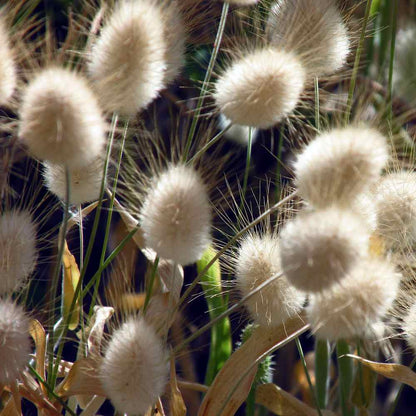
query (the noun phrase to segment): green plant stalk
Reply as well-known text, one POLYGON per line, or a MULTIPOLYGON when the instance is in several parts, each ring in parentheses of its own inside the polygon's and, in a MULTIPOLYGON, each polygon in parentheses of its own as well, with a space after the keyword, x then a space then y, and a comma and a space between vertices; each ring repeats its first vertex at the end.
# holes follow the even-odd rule
POLYGON ((309 372, 307 368, 307 366, 302 347, 300 341, 298 337, 297 338, 296 336, 295 341, 297 348, 302 364, 307 380, 309 387, 311 393, 314 400, 315 406, 317 410, 318 416, 322 416, 322 414, 320 406, 318 401, 316 392, 312 383, 309 372))
MULTIPOLYGON (((205 378, 205 384, 210 386, 219 370, 220 370, 231 354, 232 350, 231 328, 229 318, 225 317, 211 327, 211 337, 209 358, 205 378)), ((221 273, 219 261, 218 259, 201 278, 201 285, 204 292, 204 296, 207 303, 209 315, 211 320, 223 313, 227 310, 227 301, 223 298, 221 283, 221 273)), ((197 267, 198 273, 202 271, 207 263, 215 256, 216 252, 211 246, 204 252, 202 257, 197 263, 197 267)))
POLYGON ((316 392, 317 400, 318 404, 321 409, 325 409, 328 403, 329 381, 330 359, 330 343, 326 340, 317 339, 315 346, 315 376, 316 392))
MULTIPOLYGON (((100 263, 100 267, 105 260, 105 255, 110 233, 112 217, 112 215, 114 208, 114 203, 116 191, 117 187, 121 163, 123 155, 129 122, 127 119, 124 129, 118 159, 113 185, 112 194, 110 200, 107 217, 106 227, 104 239, 101 254, 100 263)), ((98 294, 99 287, 101 279, 101 274, 96 282, 91 302, 88 316, 91 317, 93 312, 93 309, 95 305, 98 294)))
MULTIPOLYGON (((400 400, 401 395, 404 388, 404 384, 402 383, 392 404, 389 410, 388 416, 393 416, 400 400)), ((415 369, 416 363, 416 357, 414 357, 409 367, 413 370, 415 369)))
POLYGON ((361 56, 363 49, 367 27, 369 20, 372 3, 372 0, 367 0, 365 14, 359 42, 355 57, 354 65, 350 82, 348 97, 347 102, 345 117, 345 125, 348 125, 350 119, 355 89, 359 68, 360 64, 361 56))
POLYGON ((316 128, 319 133, 320 130, 320 102, 319 85, 319 81, 318 77, 314 77, 314 85, 315 105, 315 122, 316 128))
MULTIPOLYGON (((61 225, 58 238, 58 254, 53 275, 50 294, 51 294, 52 302, 50 314, 49 318, 50 322, 54 322, 55 312, 56 295, 58 286, 59 278, 61 271, 62 260, 64 251, 67 228, 69 217, 69 213, 71 180, 71 176, 68 168, 65 166, 65 197, 63 219, 62 225, 61 225)), ((57 338, 56 330, 53 330, 47 346, 49 359, 48 372, 48 381, 49 385, 53 390, 56 380, 56 376, 53 370, 53 360, 54 344, 57 338)))
POLYGON ((200 95, 198 100, 197 105, 191 124, 189 132, 185 146, 183 157, 183 161, 186 162, 192 145, 192 143, 196 130, 198 119, 201 113, 202 105, 206 94, 208 90, 208 86, 212 75, 213 70, 219 51, 223 36, 228 13, 229 7, 228 1, 223 3, 222 11, 215 41, 213 49, 203 83, 200 95))
POLYGON ((351 359, 344 356, 350 353, 350 349, 348 343, 344 340, 339 340, 336 345, 337 361, 338 366, 339 388, 340 399, 342 410, 342 416, 355 416, 355 411, 354 407, 350 403, 350 399, 351 389, 353 381, 353 363, 351 359))
POLYGON ((383 0, 380 6, 381 11, 379 28, 380 32, 380 39, 378 53, 378 64, 379 76, 382 80, 385 74, 386 62, 388 47, 391 38, 390 31, 386 29, 390 26, 392 10, 391 8, 391 4, 393 0, 383 0))
POLYGON ((396 36, 397 26, 398 0, 391 0, 392 13, 391 14, 391 25, 390 48, 389 73, 388 82, 388 93, 389 115, 389 120, 391 124, 393 120, 393 86, 394 59, 395 55, 396 36))
POLYGON ((243 185, 241 198, 242 198, 240 206, 240 213, 245 203, 245 197, 247 190, 248 181, 251 162, 252 148, 252 139, 253 133, 252 135, 253 130, 252 127, 249 127, 249 134, 247 148, 246 160, 245 173, 244 171, 243 185))
POLYGON ((279 128, 279 138, 278 145, 277 156, 276 183, 277 181, 276 188, 276 193, 275 193, 277 202, 280 199, 281 195, 281 176, 280 178, 282 162, 281 160, 283 148, 284 136, 284 126, 285 126, 284 122, 282 122, 279 128))
POLYGON ((153 263, 151 276, 146 289, 146 295, 144 304, 143 309, 144 314, 145 314, 152 295, 155 280, 159 263, 159 257, 157 256, 154 261, 153 263))

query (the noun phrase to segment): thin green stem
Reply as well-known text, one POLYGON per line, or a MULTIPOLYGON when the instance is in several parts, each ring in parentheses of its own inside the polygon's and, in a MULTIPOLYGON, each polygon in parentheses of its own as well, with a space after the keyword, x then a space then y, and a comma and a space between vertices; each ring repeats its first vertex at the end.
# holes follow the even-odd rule
POLYGON ((239 212, 242 212, 243 207, 245 202, 245 198, 247 190, 248 181, 251 162, 252 148, 252 144, 253 128, 249 126, 249 131, 247 148, 246 159, 246 163, 243 180, 243 185, 241 195, 241 201, 239 209, 239 212))
POLYGON ((345 126, 349 123, 350 119, 353 101, 356 84, 360 62, 364 44, 367 27, 369 20, 372 2, 372 0, 367 0, 365 14, 359 42, 355 57, 355 59, 352 74, 350 81, 349 91, 348 96, 345 117, 345 126))
POLYGON ((319 416, 322 416, 322 414, 315 390, 310 377, 303 351, 299 338, 297 337, 295 341, 297 348, 307 380, 309 387, 311 393, 315 403, 315 406, 317 410, 319 416))
POLYGON ((354 408, 350 402, 350 397, 353 380, 353 363, 351 358, 344 356, 349 354, 350 350, 349 346, 347 342, 343 340, 339 340, 336 345, 337 358, 339 377, 339 389, 342 412, 342 416, 354 416, 355 412, 354 408))
POLYGON ((316 128, 319 133, 320 130, 320 100, 319 85, 319 81, 318 77, 314 77, 314 84, 315 104, 315 122, 316 128))
POLYGON ((315 379, 317 399, 320 408, 324 410, 327 406, 328 401, 329 383, 330 357, 330 343, 326 340, 317 339, 315 346, 315 379))
POLYGON ((144 304, 143 309, 143 313, 145 314, 152 295, 155 278, 156 276, 159 263, 159 257, 157 256, 154 261, 153 263, 152 272, 150 278, 150 280, 147 286, 146 295, 144 304))
POLYGON ((220 48, 227 18, 229 7, 229 3, 224 1, 222 11, 215 41, 213 49, 208 66, 204 79, 201 91, 193 117, 185 146, 183 157, 183 161, 186 162, 191 148, 192 143, 196 130, 198 120, 201 113, 203 101, 208 90, 208 86, 212 75, 213 70, 220 48))
POLYGON ((388 87, 388 92, 389 114, 389 119, 391 123, 393 119, 392 96, 393 98, 393 78, 394 66, 395 48, 396 40, 397 22, 398 4, 398 0, 391 0, 392 2, 391 24, 390 52, 389 68, 388 87))
MULTIPOLYGON (((388 416, 393 416, 395 412, 397 407, 400 400, 401 395, 404 388, 404 384, 402 383, 400 386, 394 401, 391 406, 389 410, 388 416)), ((414 357, 409 367, 413 370, 415 369, 416 363, 416 357, 414 357)))

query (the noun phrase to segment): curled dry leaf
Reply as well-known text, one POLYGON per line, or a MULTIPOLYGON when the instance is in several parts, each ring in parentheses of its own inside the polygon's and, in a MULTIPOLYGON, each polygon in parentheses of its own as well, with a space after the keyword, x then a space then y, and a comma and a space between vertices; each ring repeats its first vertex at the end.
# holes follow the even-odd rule
POLYGON ((181 393, 178 387, 176 376, 175 362, 172 357, 170 364, 170 400, 169 404, 170 406, 170 416, 186 416, 187 410, 181 393))
MULTIPOLYGON (((38 320, 33 319, 30 321, 29 332, 35 343, 35 348, 36 368, 35 366, 37 372, 42 378, 44 381, 46 378, 45 371, 46 349, 46 334, 45 330, 38 320)), ((46 394, 46 390, 45 385, 41 384, 42 391, 46 394)))
POLYGON ((304 322, 302 316, 298 316, 287 321, 284 325, 276 327, 259 327, 254 330, 250 338, 238 349, 232 354, 215 378, 203 401, 197 416, 229 416, 234 415, 239 406, 244 402, 249 392, 257 370, 257 364, 270 353, 291 341, 295 338, 308 330, 309 325, 304 322), (241 374, 241 377, 236 377, 237 374, 241 374))
POLYGON ((94 306, 87 343, 88 347, 88 355, 99 357, 100 356, 102 340, 105 326, 106 322, 110 319, 114 312, 113 307, 94 306))
POLYGON ((393 379, 401 383, 406 384, 410 386, 416 390, 416 373, 412 371, 409 367, 403 365, 397 364, 386 363, 382 363, 371 361, 355 355, 348 354, 347 356, 356 360, 368 367, 372 370, 378 374, 388 378, 393 379))

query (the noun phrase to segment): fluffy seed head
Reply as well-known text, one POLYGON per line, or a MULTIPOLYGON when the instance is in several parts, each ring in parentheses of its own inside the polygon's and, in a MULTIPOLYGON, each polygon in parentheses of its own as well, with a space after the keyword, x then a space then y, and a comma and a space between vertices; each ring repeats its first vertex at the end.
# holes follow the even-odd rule
POLYGON ((270 43, 274 46, 281 47, 298 54, 304 64, 309 75, 319 76, 335 72, 345 64, 350 49, 348 32, 334 0, 277 0, 272 7, 266 29, 270 43))
POLYGON ((165 1, 143 0, 130 1, 125 0, 120 2, 104 27, 92 50, 89 63, 89 71, 102 105, 106 110, 131 115, 144 108, 153 101, 164 87, 176 77, 184 61, 184 34, 181 19, 174 4, 165 1))
POLYGON ((307 310, 308 318, 317 337, 335 341, 342 338, 364 337, 374 330, 373 324, 380 321, 390 308, 397 295, 401 276, 391 264, 381 259, 366 259, 357 263, 346 278, 339 284, 326 291, 310 297, 310 303, 307 310))
MULTIPOLYGON (((273 276, 281 272, 278 243, 277 238, 267 235, 261 237, 256 235, 245 238, 241 243, 236 260, 236 279, 237 287, 244 297, 260 285, 273 276)), ((281 276, 275 280, 265 288, 247 300, 245 304, 254 320, 261 325, 279 326, 289 318, 299 313, 302 308, 305 298, 305 296, 289 284, 285 276, 281 276)))
POLYGON ((15 63, 12 51, 10 45, 8 30, 7 26, 2 15, 0 15, 0 105, 5 105, 10 99, 15 89, 17 79, 15 63))
POLYGON ((29 321, 22 309, 10 301, 0 300, 0 359, 1 363, 0 370, 0 384, 7 385, 18 379, 20 374, 25 368, 29 360, 29 355, 31 351, 31 345, 29 337, 29 321))
POLYGON ((189 167, 179 165, 170 167, 152 182, 141 209, 141 223, 146 245, 156 251, 160 257, 172 260, 182 265, 193 263, 200 258, 210 241, 211 211, 207 191, 201 179, 196 171, 189 167))
POLYGON ((26 211, 15 210, 2 213, 0 217, 0 295, 11 293, 20 287, 34 270, 36 263, 37 256, 36 243, 36 228, 33 222, 30 214, 26 211))
POLYGON ((291 113, 297 104, 304 86, 305 75, 303 67, 295 55, 282 50, 262 49, 250 53, 233 63, 221 76, 216 83, 214 97, 217 106, 225 116, 235 124, 244 125, 261 128, 269 128, 291 113))
POLYGON ((322 208, 334 204, 342 206, 350 206, 352 200, 359 194, 364 192, 379 179, 381 172, 388 160, 388 147, 385 137, 376 130, 364 127, 349 127, 341 129, 335 129, 320 135, 310 142, 298 157, 294 167, 297 187, 301 196, 315 207, 322 208))
POLYGON ((411 347, 414 352, 416 352, 416 304, 414 304, 409 308, 408 312, 403 321, 402 327, 405 337, 407 344, 411 347))
POLYGON ((156 402, 157 398, 163 394, 168 377, 167 355, 161 341, 152 328, 142 319, 130 319, 114 332, 108 346, 100 370, 100 376, 105 392, 118 412, 130 415, 145 414, 149 408, 156 402))
MULTIPOLYGON (((70 171, 70 204, 80 204, 87 202, 98 200, 100 194, 103 169, 103 160, 98 157, 95 161, 84 167, 70 171)), ((47 188, 58 197, 61 201, 65 201, 66 195, 66 180, 65 167, 61 165, 53 164, 46 162, 45 161, 43 175, 47 188)))
POLYGON ((31 81, 23 95, 20 116, 19 136, 28 147, 29 151, 37 158, 47 160, 53 163, 65 165, 72 169, 81 167, 90 163, 98 157, 102 150, 106 139, 105 130, 105 123, 96 99, 85 80, 78 74, 65 69, 57 68, 51 68, 42 71, 31 81))
MULTIPOLYGON (((250 128, 251 130, 251 139, 252 145, 256 141, 258 133, 258 129, 247 126, 232 124, 224 134, 225 138, 238 144, 242 146, 248 146, 250 138, 250 128)), ((223 114, 220 114, 218 120, 219 128, 223 130, 229 126, 230 122, 223 114)))
POLYGON ((335 283, 341 281, 357 262, 360 257, 367 254, 369 241, 369 234, 361 219, 348 211, 343 211, 335 209, 329 209, 300 215, 286 224, 281 232, 280 241, 280 256, 282 268, 290 283, 297 288, 306 292, 318 292, 330 287, 335 283))
POLYGON ((377 220, 377 231, 384 239, 387 246, 393 249, 399 249, 409 247, 416 243, 416 172, 401 171, 401 172, 392 173, 384 176, 378 185, 375 193, 377 220))
POLYGON ((259 0, 229 0, 228 2, 231 4, 235 5, 246 6, 252 5, 256 4, 259 0))

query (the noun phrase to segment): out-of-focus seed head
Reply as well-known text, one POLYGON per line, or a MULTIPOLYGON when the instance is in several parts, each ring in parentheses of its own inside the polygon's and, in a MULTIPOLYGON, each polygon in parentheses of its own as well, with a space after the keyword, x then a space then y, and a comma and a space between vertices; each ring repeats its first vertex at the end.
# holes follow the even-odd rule
POLYGON ((160 257, 172 260, 179 264, 184 265, 192 263, 199 259, 210 242, 211 214, 210 202, 206 188, 198 173, 193 168, 180 165, 168 167, 169 168, 152 181, 140 212, 141 223, 146 245, 156 251, 160 257))
POLYGON ((72 169, 80 168, 92 162, 101 154, 106 138, 106 126, 96 99, 87 82, 78 74, 69 70, 60 68, 52 68, 43 70, 37 74, 27 87, 23 95, 20 113, 19 137, 27 146, 31 154, 40 159, 67 166, 72 169))
MULTIPOLYGON (((100 195, 101 186, 104 162, 100 157, 86 166, 76 169, 70 171, 70 203, 78 205, 87 202, 98 200, 100 195)), ((58 197, 61 201, 65 201, 66 195, 66 180, 65 167, 61 165, 52 164, 45 161, 43 175, 47 188, 58 197)))
POLYGON ((366 227, 361 218, 348 211, 343 211, 336 209, 329 209, 320 211, 301 214, 293 220, 286 223, 280 234, 280 257, 283 271, 291 284, 300 290, 307 292, 319 292, 330 287, 344 278, 362 256, 367 254, 369 243, 369 234, 366 227))
POLYGON ((349 127, 341 129, 335 129, 320 135, 307 145, 303 152, 299 154, 294 166, 296 179, 296 185, 301 196, 316 208, 323 208, 335 204, 341 206, 350 206, 352 201, 356 198, 358 194, 366 192, 370 186, 377 181, 388 160, 389 154, 386 138, 376 130, 364 127, 349 127))
POLYGON ((147 324, 144 319, 129 319, 117 330, 113 333, 100 368, 100 378, 107 395, 118 412, 130 415, 145 414, 148 410, 164 392, 168 377, 167 355, 164 346, 152 327, 147 324))
POLYGON ((381 259, 373 258, 358 262, 342 282, 319 294, 312 295, 307 310, 308 319, 312 326, 313 331, 317 337, 333 341, 358 337, 364 338, 373 335, 371 331, 375 330, 374 323, 379 322, 391 307, 397 295, 401 276, 395 269, 393 265, 381 259))
POLYGON ((395 249, 402 249, 410 247, 416 243, 416 172, 402 171, 385 175, 381 180, 376 189, 375 195, 377 219, 377 231, 383 238, 388 248, 395 249))
POLYGON ((0 385, 8 385, 17 380, 29 361, 31 349, 31 343, 29 337, 29 321, 22 309, 10 301, 6 300, 0 300, 0 359, 1 363, 0 370, 0 385))
POLYGON ((15 89, 17 80, 16 68, 12 50, 11 48, 7 24, 6 24, 4 16, 0 13, 0 105, 4 105, 8 103, 15 89))
POLYGON ((334 0, 278 0, 272 5, 268 20, 266 29, 270 43, 275 46, 284 48, 299 55, 309 75, 318 77, 335 72, 345 64, 350 48, 348 32, 341 15, 334 0))
POLYGON ((30 213, 26 211, 13 210, 4 212, 0 215, 0 295, 11 293, 21 287, 34 270, 37 258, 36 239, 36 228, 33 222, 30 213))
MULTIPOLYGON (((235 261, 237 287, 243 296, 247 295, 267 280, 281 272, 278 243, 278 239, 269 235, 261 236, 254 235, 245 238, 240 245, 235 261)), ((294 316, 299 313, 303 305, 306 296, 290 285, 285 276, 283 274, 262 290, 248 299, 245 304, 252 318, 261 325, 266 326, 277 326, 282 324, 289 318, 294 316)))
POLYGON ((262 128, 269 128, 290 114, 298 103, 304 87, 305 73, 302 65, 296 56, 283 50, 261 49, 250 53, 230 65, 218 79, 215 86, 214 99, 219 110, 232 122, 236 124, 262 128))
POLYGON ((402 327, 407 344, 411 347, 414 352, 416 352, 416 304, 410 305, 410 307, 403 321, 402 327))

